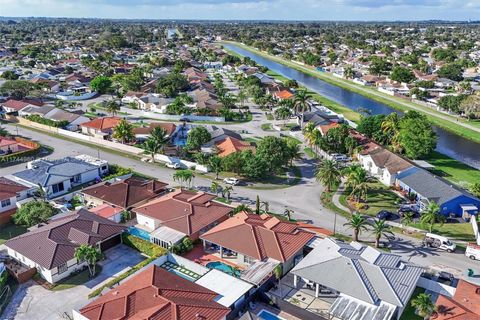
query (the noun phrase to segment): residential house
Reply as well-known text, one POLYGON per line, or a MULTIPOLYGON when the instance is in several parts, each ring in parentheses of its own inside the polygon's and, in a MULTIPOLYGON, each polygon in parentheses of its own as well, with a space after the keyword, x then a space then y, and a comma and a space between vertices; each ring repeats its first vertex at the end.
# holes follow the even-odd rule
POLYGON ((215 126, 211 126, 206 129, 210 132, 211 140, 205 144, 201 148, 202 152, 207 153, 217 153, 216 145, 221 142, 228 138, 232 138, 239 141, 244 141, 241 135, 231 130, 217 127, 215 126))
POLYGON ((140 97, 132 97, 132 101, 139 109, 149 111, 155 111, 163 113, 166 112, 166 107, 174 100, 169 98, 164 98, 157 94, 150 93, 144 95, 140 97))
POLYGON ((298 287, 305 283, 312 285, 315 289, 315 296, 329 296, 329 301, 333 301, 329 309, 329 313, 332 318, 344 320, 363 319, 399 319, 408 303, 424 270, 423 268, 401 260, 400 256, 382 252, 369 246, 365 246, 357 242, 346 243, 329 238, 320 241, 310 253, 294 267, 291 272, 294 276, 294 286, 298 287))
POLYGON ((46 105, 47 106, 38 106, 30 105, 18 111, 19 116, 24 117, 26 117, 32 115, 37 115, 43 117, 48 113, 54 109, 55 109, 55 107, 46 105))
MULTIPOLYGON (((116 214, 108 217, 117 222, 120 222, 120 212, 129 211, 132 207, 140 205, 166 192, 166 186, 168 185, 157 180, 146 180, 141 178, 131 177, 124 180, 113 182, 105 182, 88 187, 82 190, 82 196, 85 202, 90 206, 110 205, 113 209, 110 210, 111 213, 116 212, 116 214), (122 209, 120 210, 122 211, 112 210, 116 208, 122 209)), ((105 211, 107 208, 103 208, 105 211)))
POLYGON ((123 319, 165 319, 188 320, 198 319, 207 320, 224 320, 231 311, 214 300, 219 296, 216 292, 205 288, 176 274, 170 272, 156 265, 152 265, 139 273, 77 311, 73 310, 73 320, 100 320, 123 319))
POLYGON ((54 160, 50 160, 40 159, 27 163, 27 169, 13 174, 7 177, 16 182, 31 188, 36 188, 41 187, 45 192, 48 198, 54 198, 66 194, 74 187, 98 180, 103 176, 108 174, 108 162, 85 155, 80 155, 75 157, 66 157, 62 159, 54 160))
POLYGON ((454 293, 453 297, 448 297, 440 294, 436 301, 437 310, 429 319, 442 320, 469 320, 480 319, 480 286, 474 284, 461 279, 460 279, 454 293))
POLYGON ((9 255, 18 262, 31 268, 37 268, 37 272, 49 283, 55 283, 76 271, 82 269, 87 265, 85 261, 80 262, 74 256, 76 248, 82 245, 96 246, 101 252, 121 243, 121 234, 125 227, 89 212, 85 208, 78 211, 50 221, 46 224, 9 240, 5 244, 9 255))
MULTIPOLYGON (((305 112, 303 115, 303 124, 311 123, 316 127, 320 126, 321 125, 329 125, 333 122, 338 123, 343 123, 343 118, 342 118, 335 114, 331 114, 320 110, 315 110, 313 111, 305 112)), ((300 125, 302 120, 302 116, 301 118, 300 116, 298 124, 300 125)))
POLYGON ((261 215, 251 214, 244 212, 240 212, 202 235, 200 235, 206 250, 212 249, 216 250, 220 257, 239 265, 249 266, 259 262, 273 260, 282 265, 284 274, 288 272, 297 262, 303 258, 303 250, 308 243, 316 238, 315 234, 299 228, 298 224, 282 221, 276 217, 265 214, 261 215))
POLYGON ((387 186, 390 186, 394 185, 398 174, 413 167, 413 164, 392 152, 380 146, 379 147, 366 153, 366 151, 360 152, 357 157, 359 162, 366 171, 387 186))
POLYGON ((222 158, 236 152, 240 152, 246 150, 250 150, 254 152, 256 149, 252 142, 245 141, 230 137, 228 137, 223 140, 217 141, 215 144, 215 148, 217 151, 217 155, 222 158))
POLYGON ((54 108, 43 116, 45 118, 57 122, 65 121, 69 123, 66 127, 67 130, 75 131, 78 130, 80 125, 84 123, 91 121, 89 118, 79 114, 68 112, 58 108, 54 108))
POLYGON ((145 94, 144 92, 130 91, 129 91, 123 96, 122 100, 121 98, 122 103, 127 104, 133 103, 135 98, 140 98, 144 96, 145 94))
POLYGON ((406 193, 410 193, 416 195, 416 200, 421 210, 425 209, 430 202, 434 202, 440 206, 440 213, 445 216, 452 216, 461 217, 468 220, 472 215, 478 215, 480 206, 480 199, 474 196, 466 191, 439 177, 423 169, 417 167, 413 167, 397 175, 396 186, 406 193))
POLYGON ((10 217, 16 212, 17 207, 16 203, 18 201, 26 199, 30 190, 30 188, 3 177, 0 177, 0 224, 4 224, 10 221, 10 217))
POLYGON ((99 137, 103 139, 112 135, 115 127, 120 123, 122 119, 118 117, 103 117, 101 118, 97 118, 87 122, 81 123, 80 127, 83 134, 90 135, 95 137, 99 137))
POLYGON ((172 123, 165 123, 153 122, 148 124, 148 126, 144 127, 140 127, 134 128, 134 132, 136 140, 138 141, 142 141, 148 139, 153 129, 158 127, 163 129, 168 137, 172 137, 174 133, 175 133, 177 128, 176 124, 172 123))
POLYGON ((39 106, 41 105, 36 102, 27 100, 18 100, 10 99, 5 102, 1 103, 0 104, 0 105, 6 113, 17 113, 28 106, 39 106))
POLYGON ((281 90, 272 92, 272 96, 276 99, 282 101, 280 100, 285 100, 292 99, 294 95, 293 93, 286 89, 281 90))
POLYGON ((203 112, 209 111, 214 112, 218 112, 222 107, 223 109, 223 104, 219 101, 217 95, 213 93, 206 90, 200 90, 198 89, 193 92, 194 94, 194 100, 196 103, 196 109, 201 110, 203 110, 203 112))
POLYGON ((191 240, 196 240, 204 233, 219 223, 227 219, 232 210, 232 207, 214 201, 215 195, 202 192, 196 192, 180 189, 163 196, 152 200, 131 210, 136 214, 137 226, 149 232, 151 241, 165 248, 168 248, 180 242, 183 238, 188 236, 191 240))

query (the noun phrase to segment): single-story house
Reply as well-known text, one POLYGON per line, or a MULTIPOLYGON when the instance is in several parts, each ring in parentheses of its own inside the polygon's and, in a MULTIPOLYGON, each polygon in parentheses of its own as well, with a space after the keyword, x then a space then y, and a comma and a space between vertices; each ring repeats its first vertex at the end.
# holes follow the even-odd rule
POLYGON ((250 150, 254 152, 256 149, 254 145, 250 142, 230 137, 228 137, 223 140, 221 140, 215 143, 215 147, 218 153, 216 154, 220 157, 225 157, 231 154, 236 152, 240 152, 246 150, 250 150))
POLYGON ((118 117, 103 117, 101 118, 97 118, 87 122, 81 123, 80 127, 83 134, 90 135, 98 137, 103 138, 112 134, 115 127, 120 123, 122 119, 118 117))
POLYGON ((314 233, 301 229, 297 224, 288 222, 282 221, 275 217, 265 214, 261 215, 251 214, 244 212, 240 212, 232 217, 206 232, 201 236, 205 249, 216 248, 219 253, 221 258, 227 258, 235 264, 249 266, 259 261, 264 261, 272 259, 282 264, 283 272, 287 273, 297 262, 303 258, 303 250, 308 243, 316 238, 314 233))
POLYGON ((176 124, 172 123, 160 123, 154 122, 156 123, 150 123, 148 126, 144 127, 138 127, 134 129, 134 132, 136 140, 139 141, 145 140, 149 138, 151 133, 153 129, 158 127, 163 129, 165 130, 168 137, 172 137, 173 133, 175 133, 175 132, 177 128, 176 124))
POLYGON ((138 226, 150 232, 151 241, 165 248, 168 248, 180 242, 183 238, 187 236, 193 240, 197 239, 204 233, 219 223, 227 219, 232 210, 230 206, 214 201, 215 195, 202 192, 196 192, 180 189, 163 196, 152 200, 131 210, 136 214, 138 226))
POLYGON ((38 188, 40 185, 46 193, 48 198, 54 198, 62 195, 68 193, 71 188, 100 179, 103 176, 107 174, 109 170, 107 161, 99 159, 86 155, 81 155, 74 157, 66 157, 62 159, 54 160, 50 160, 40 159, 27 163, 27 169, 8 176, 8 178, 16 182, 31 188, 38 188))
POLYGON ((36 106, 30 105, 20 110, 19 112, 19 116, 25 117, 31 115, 37 115, 42 117, 46 114, 54 109, 55 109, 55 107, 46 105, 47 106, 36 106))
POLYGON ((134 276, 78 310, 73 311, 73 320, 100 320, 123 319, 162 319, 193 320, 197 319, 208 320, 224 320, 231 311, 214 300, 219 296, 216 292, 205 288, 178 275, 170 272, 161 267, 153 264, 134 276))
POLYGON ((437 298, 436 303, 437 309, 430 319, 434 320, 469 320, 480 319, 480 286, 474 284, 462 279, 460 279, 455 290, 453 297, 448 297, 441 295, 437 298))
POLYGON ((293 268, 291 272, 294 276, 294 285, 298 286, 301 281, 311 284, 315 287, 315 295, 326 294, 334 300, 330 307, 329 312, 332 318, 344 320, 363 319, 372 319, 389 320, 394 318, 399 319, 408 303, 424 270, 423 268, 401 260, 400 256, 382 252, 369 246, 365 246, 357 242, 346 243, 329 238, 320 241, 310 253, 293 268))
POLYGON ((214 153, 217 151, 216 146, 216 144, 228 138, 232 138, 237 140, 242 141, 243 139, 241 135, 231 130, 222 128, 219 128, 215 126, 212 126, 207 128, 211 136, 211 140, 205 144, 201 147, 201 151, 205 153, 214 153))
POLYGON ((16 212, 17 207, 16 202, 27 198, 28 194, 31 189, 23 185, 3 177, 0 177, 0 224, 4 224, 8 222, 11 216, 16 212))
POLYGON ((58 122, 63 121, 68 121, 69 124, 66 127, 67 130, 75 131, 78 130, 79 126, 82 124, 90 121, 90 119, 82 115, 65 111, 57 108, 55 108, 50 111, 44 115, 44 118, 54 121, 58 122))
POLYGON ((31 268, 37 268, 38 273, 49 283, 54 283, 68 276, 77 270, 81 269, 85 266, 85 262, 80 262, 74 257, 75 249, 82 245, 89 245, 97 247, 101 251, 106 250, 120 243, 121 243, 121 234, 126 228, 114 222, 91 213, 84 209, 53 220, 50 220, 48 224, 42 225, 24 234, 11 239, 5 243, 9 255, 18 262, 31 268))
POLYGON ((473 215, 478 215, 480 207, 480 199, 476 197, 464 190, 441 178, 423 169, 417 167, 413 167, 397 175, 396 186, 406 193, 412 193, 416 195, 416 200, 421 210, 426 208, 431 201, 436 202, 440 207, 440 213, 445 216, 451 215, 468 219, 473 215))
POLYGON ((117 223, 123 222, 122 221, 122 214, 125 210, 123 208, 112 205, 106 203, 89 209, 89 211, 99 216, 113 221, 117 223))
POLYGON ((36 102, 24 100, 18 100, 10 99, 5 102, 1 103, 0 104, 0 105, 6 113, 12 113, 19 112, 23 109, 29 106, 33 106, 38 105, 36 102))

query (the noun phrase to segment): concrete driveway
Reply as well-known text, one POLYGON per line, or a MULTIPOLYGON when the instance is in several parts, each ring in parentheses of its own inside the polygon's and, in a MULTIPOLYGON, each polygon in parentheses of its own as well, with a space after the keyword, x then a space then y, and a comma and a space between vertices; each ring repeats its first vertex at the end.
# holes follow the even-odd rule
POLYGON ((84 284, 73 288, 60 291, 50 291, 37 284, 32 280, 20 286, 9 305, 2 316, 2 319, 9 319, 29 320, 33 319, 40 320, 68 319, 65 314, 71 315, 73 309, 77 309, 83 306, 89 302, 88 295, 92 290, 111 278, 126 271, 129 268, 135 265, 145 259, 140 253, 124 245, 120 245, 105 251, 106 259, 101 262, 102 268, 100 275, 84 284))

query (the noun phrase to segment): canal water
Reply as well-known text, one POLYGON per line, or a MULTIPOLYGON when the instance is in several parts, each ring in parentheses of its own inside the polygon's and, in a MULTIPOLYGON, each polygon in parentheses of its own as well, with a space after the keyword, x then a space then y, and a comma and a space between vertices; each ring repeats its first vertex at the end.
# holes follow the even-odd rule
MULTIPOLYGON (((328 98, 353 110, 357 110, 361 107, 370 110, 371 114, 388 114, 394 112, 400 113, 400 112, 384 104, 375 101, 361 95, 331 84, 284 65, 271 60, 232 44, 224 44, 224 47, 237 53, 250 58, 259 64, 264 66, 275 72, 288 78, 296 80, 300 84, 328 98)), ((438 137, 436 150, 441 153, 474 167, 480 170, 480 144, 474 142, 450 132, 438 127, 433 127, 438 137)))

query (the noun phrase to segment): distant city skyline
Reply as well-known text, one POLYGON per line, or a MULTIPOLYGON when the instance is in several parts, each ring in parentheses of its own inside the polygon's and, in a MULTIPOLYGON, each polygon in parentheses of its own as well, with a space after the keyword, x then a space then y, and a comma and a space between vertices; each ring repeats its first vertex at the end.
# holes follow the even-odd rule
POLYGON ((261 1, 247 0, 85 0, 78 1, 63 0, 0 0, 0 16, 25 17, 33 16, 50 17, 70 17, 132 19, 201 19, 224 20, 332 20, 375 21, 448 20, 463 21, 471 19, 476 20, 480 11, 480 1, 476 0, 333 0, 326 1, 320 0, 265 0, 261 1))

